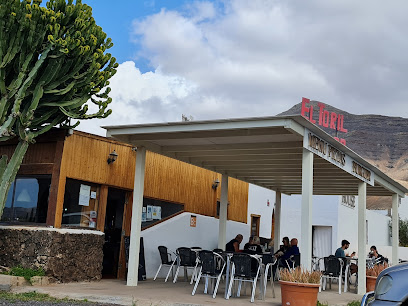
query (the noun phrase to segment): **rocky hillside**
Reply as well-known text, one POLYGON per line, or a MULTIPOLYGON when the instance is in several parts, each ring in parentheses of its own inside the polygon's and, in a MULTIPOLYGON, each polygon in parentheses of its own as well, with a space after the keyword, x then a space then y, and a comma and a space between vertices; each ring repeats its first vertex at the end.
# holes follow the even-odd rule
MULTIPOLYGON (((346 133, 339 132, 338 136, 345 139, 347 146, 391 177, 408 188, 408 118, 380 116, 381 115, 354 115, 326 104, 325 110, 344 115, 344 128, 349 131, 346 133)), ((301 115, 301 102, 287 111, 278 115, 301 115)), ((319 112, 318 101, 312 101, 307 105, 313 105, 314 120, 318 121, 319 112)), ((335 130, 319 126, 324 130, 335 137, 335 130)))

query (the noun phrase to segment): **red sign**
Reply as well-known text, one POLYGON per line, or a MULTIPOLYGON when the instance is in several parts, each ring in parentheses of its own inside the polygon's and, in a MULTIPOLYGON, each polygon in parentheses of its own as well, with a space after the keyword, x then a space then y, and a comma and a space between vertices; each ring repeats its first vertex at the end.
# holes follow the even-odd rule
MULTIPOLYGON (((333 129, 340 132, 346 133, 349 131, 344 128, 344 115, 334 112, 330 112, 325 109, 326 105, 319 102, 318 105, 319 110, 318 111, 319 116, 317 121, 313 117, 314 112, 313 105, 309 105, 310 101, 311 100, 303 97, 302 99, 301 114, 304 118, 308 119, 311 123, 316 124, 318 121, 318 125, 327 128, 333 129)), ((338 137, 333 137, 338 141, 345 145, 346 145, 346 140, 338 137)))

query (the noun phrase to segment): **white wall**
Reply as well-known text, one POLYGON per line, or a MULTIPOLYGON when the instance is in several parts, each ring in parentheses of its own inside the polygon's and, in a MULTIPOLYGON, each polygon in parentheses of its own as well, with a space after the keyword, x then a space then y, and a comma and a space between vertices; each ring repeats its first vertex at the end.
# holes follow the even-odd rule
POLYGON ((399 217, 404 220, 404 219, 408 219, 408 196, 405 196, 407 197, 401 199, 401 205, 399 207, 399 217))
MULTIPOLYGON (((264 188, 251 184, 249 184, 248 201, 248 233, 244 233, 250 236, 251 214, 261 215, 260 222, 259 236, 266 238, 271 238, 272 226, 272 217, 275 200, 275 192, 271 190, 264 188), (269 199, 269 208, 267 205, 269 199)), ((248 240, 244 240, 245 242, 248 240)))
MULTIPOLYGON (((337 240, 338 208, 338 196, 314 196, 313 199, 312 224, 320 226, 332 226, 332 246, 334 252, 337 247, 337 240)), ((281 232, 280 230, 281 239, 285 236, 289 236, 289 239, 294 238, 298 238, 300 241, 301 231, 300 225, 301 213, 301 195, 291 195, 293 196, 282 195, 281 232)))
MULTIPOLYGON (((211 250, 218 247, 218 239, 219 223, 218 219, 201 215, 188 213, 183 213, 177 216, 145 230, 140 234, 144 239, 144 249, 146 269, 147 278, 153 278, 160 264, 160 258, 158 250, 158 246, 162 245, 166 246, 169 250, 175 251, 179 247, 193 247, 197 246, 202 248, 211 250), (190 215, 196 216, 196 227, 190 227, 190 215)), ((242 234, 244 237, 243 243, 249 240, 249 225, 243 223, 231 221, 227 221, 227 242, 234 238, 238 234, 242 234)), ((162 269, 158 277, 164 277, 169 269, 162 269)))

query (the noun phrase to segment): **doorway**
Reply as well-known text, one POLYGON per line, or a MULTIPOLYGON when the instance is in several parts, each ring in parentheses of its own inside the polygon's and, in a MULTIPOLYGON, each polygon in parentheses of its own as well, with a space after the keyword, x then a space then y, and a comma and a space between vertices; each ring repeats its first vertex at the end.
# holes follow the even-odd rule
POLYGON ((312 229, 312 247, 313 251, 312 256, 319 258, 326 257, 333 254, 332 251, 332 227, 330 226, 313 226, 312 229))
POLYGON ((126 199, 126 191, 113 188, 109 188, 108 191, 104 230, 105 236, 105 242, 103 248, 103 254, 104 252, 102 275, 103 278, 117 278, 119 266, 120 252, 122 233, 122 229, 124 210, 126 199))
POLYGON ((253 236, 257 236, 259 237, 260 218, 261 216, 259 215, 251 214, 251 231, 250 235, 253 236))

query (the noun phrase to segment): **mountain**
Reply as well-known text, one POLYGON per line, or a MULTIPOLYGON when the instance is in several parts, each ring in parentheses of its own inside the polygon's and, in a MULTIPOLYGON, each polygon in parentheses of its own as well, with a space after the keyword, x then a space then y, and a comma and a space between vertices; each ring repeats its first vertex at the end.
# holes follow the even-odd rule
MULTIPOLYGON (((344 115, 343 127, 349 131, 345 133, 338 131, 338 137, 346 140, 346 145, 355 152, 367 160, 386 174, 406 187, 408 187, 408 118, 381 116, 383 115, 355 115, 326 104, 324 110, 338 114, 344 115)), ((317 125, 332 136, 336 136, 336 130, 319 126, 319 115, 320 111, 318 101, 311 101, 307 105, 308 107, 313 106, 313 118, 317 125)), ((277 116, 290 115, 301 115, 302 102, 287 110, 277 116)), ((384 207, 389 205, 380 205, 381 200, 377 200, 378 208, 384 207)), ((390 203, 391 199, 385 201, 390 203)))

